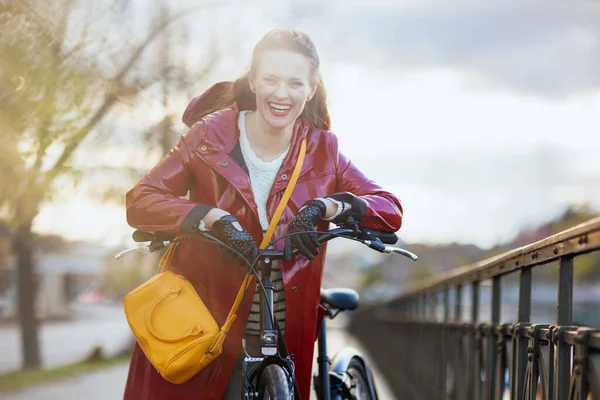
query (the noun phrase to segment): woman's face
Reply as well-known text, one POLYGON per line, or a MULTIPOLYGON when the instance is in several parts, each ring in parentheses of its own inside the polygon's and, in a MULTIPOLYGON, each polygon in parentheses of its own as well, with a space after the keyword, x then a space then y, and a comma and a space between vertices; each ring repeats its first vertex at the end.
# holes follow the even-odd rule
POLYGON ((250 85, 256 94, 257 114, 270 126, 275 129, 283 129, 293 124, 303 110, 308 99, 313 97, 316 88, 311 83, 310 78, 312 70, 310 60, 302 54, 288 50, 266 50, 261 53, 258 65, 254 73, 250 78, 250 85))

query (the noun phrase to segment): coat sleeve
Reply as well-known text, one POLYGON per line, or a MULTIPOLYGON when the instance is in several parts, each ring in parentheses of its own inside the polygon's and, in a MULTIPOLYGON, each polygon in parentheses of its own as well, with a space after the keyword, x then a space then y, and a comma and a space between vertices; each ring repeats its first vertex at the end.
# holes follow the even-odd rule
POLYGON ((189 233, 213 206, 202 204, 183 198, 187 193, 193 180, 194 162, 194 152, 205 132, 205 124, 198 122, 187 133, 182 136, 177 146, 154 167, 126 194, 126 209, 127 221, 130 226, 147 231, 163 234, 189 233))
POLYGON ((403 210, 401 202, 396 196, 382 188, 373 181, 369 179, 343 154, 339 151, 337 137, 332 134, 333 137, 331 149, 333 153, 332 156, 336 163, 337 184, 336 189, 337 192, 349 192, 360 197, 366 201, 368 206, 366 215, 360 223, 360 226, 388 232, 395 232, 400 229, 402 224, 403 210))

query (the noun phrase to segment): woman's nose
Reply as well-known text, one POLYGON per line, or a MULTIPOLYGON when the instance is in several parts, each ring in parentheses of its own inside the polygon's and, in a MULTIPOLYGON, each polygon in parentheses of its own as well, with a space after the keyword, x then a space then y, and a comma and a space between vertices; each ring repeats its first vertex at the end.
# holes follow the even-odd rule
POLYGON ((283 83, 279 83, 276 88, 275 92, 275 96, 279 99, 286 99, 288 96, 288 91, 286 85, 283 83))

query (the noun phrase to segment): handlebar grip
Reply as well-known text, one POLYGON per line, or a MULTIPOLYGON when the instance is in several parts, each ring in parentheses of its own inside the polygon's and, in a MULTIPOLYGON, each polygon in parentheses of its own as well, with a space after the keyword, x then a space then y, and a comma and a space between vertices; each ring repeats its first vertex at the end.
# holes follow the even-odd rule
POLYGON ((392 245, 397 243, 398 239, 397 235, 395 233, 385 232, 368 228, 362 228, 363 233, 367 235, 367 236, 371 236, 377 238, 379 238, 383 243, 388 244, 392 244, 392 245))
POLYGON ((133 232, 132 237, 134 241, 139 243, 142 242, 149 242, 157 240, 158 241, 169 241, 175 238, 177 236, 173 234, 156 233, 145 231, 138 229, 133 232))
POLYGON ((147 242, 156 239, 155 235, 153 233, 137 229, 133 232, 132 237, 135 242, 147 242))

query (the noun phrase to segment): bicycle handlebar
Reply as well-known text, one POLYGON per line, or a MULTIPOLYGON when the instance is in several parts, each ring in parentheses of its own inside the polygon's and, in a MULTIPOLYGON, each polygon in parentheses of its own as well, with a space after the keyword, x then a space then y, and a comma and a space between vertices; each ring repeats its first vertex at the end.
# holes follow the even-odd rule
MULTIPOLYGON (((362 243, 373 249, 382 253, 393 253, 400 254, 415 261, 418 259, 418 256, 408 250, 393 246, 388 246, 385 244, 395 244, 399 238, 393 233, 385 232, 367 228, 359 228, 356 224, 351 228, 336 228, 326 232, 322 232, 318 237, 319 244, 322 244, 337 237, 341 237, 362 243)), ((129 248, 115 255, 116 260, 132 252, 138 251, 150 253, 161 249, 169 245, 174 242, 174 236, 166 237, 160 237, 150 232, 139 230, 135 230, 132 235, 135 242, 151 242, 148 244, 129 248)), ((261 259, 269 259, 274 260, 283 258, 283 251, 274 249, 267 249, 261 250, 261 259)), ((219 239, 207 232, 199 232, 196 236, 205 238, 209 241, 220 245, 224 245, 219 239)), ((299 254, 298 250, 294 249, 291 256, 295 256, 299 254)))

